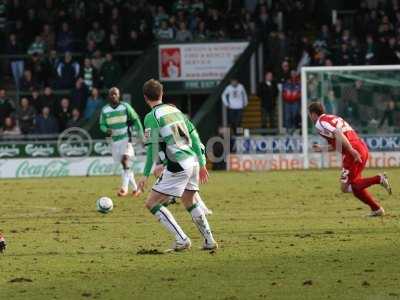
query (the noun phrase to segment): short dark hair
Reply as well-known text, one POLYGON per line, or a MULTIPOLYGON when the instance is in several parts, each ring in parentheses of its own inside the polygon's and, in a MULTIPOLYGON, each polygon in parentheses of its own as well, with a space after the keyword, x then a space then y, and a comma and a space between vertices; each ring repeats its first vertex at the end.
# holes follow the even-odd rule
POLYGON ((313 102, 308 105, 308 109, 309 113, 315 113, 319 116, 325 113, 325 109, 322 103, 318 102, 313 102))
POLYGON ((151 101, 158 101, 163 93, 163 86, 159 81, 154 79, 149 79, 151 80, 146 81, 144 85, 143 86, 143 94, 151 101))

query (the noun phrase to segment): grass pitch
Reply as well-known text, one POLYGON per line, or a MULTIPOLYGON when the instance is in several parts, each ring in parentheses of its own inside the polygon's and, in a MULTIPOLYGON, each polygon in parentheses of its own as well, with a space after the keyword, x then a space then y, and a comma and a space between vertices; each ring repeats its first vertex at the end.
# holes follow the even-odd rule
MULTIPOLYGON (((119 199, 114 196, 120 177, 62 178, 39 180, 1 180, 0 228, 8 241, 7 253, 0 255, 0 299, 41 299, 259 299, 400 299, 400 205, 399 192, 400 170, 389 170, 395 195, 389 197, 381 187, 375 187, 370 190, 380 199, 388 214, 385 218, 365 218, 368 208, 351 196, 340 194, 338 187, 339 170, 326 171, 311 171, 256 173, 212 173, 210 183, 202 188, 202 196, 214 213, 209 219, 221 248, 215 252, 200 252, 201 239, 188 214, 180 204, 170 207, 179 222, 192 239, 193 250, 181 253, 157 254, 169 246, 172 239, 143 206, 144 197, 119 199), (95 201, 100 196, 111 196, 114 200, 115 210, 106 216, 95 212, 95 201)), ((365 173, 370 176, 377 171, 371 170, 365 173)))

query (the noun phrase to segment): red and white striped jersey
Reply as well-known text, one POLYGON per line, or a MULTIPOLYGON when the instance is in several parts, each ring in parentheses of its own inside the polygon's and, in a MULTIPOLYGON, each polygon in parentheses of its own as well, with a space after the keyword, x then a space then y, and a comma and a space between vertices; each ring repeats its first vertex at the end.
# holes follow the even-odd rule
POLYGON ((339 130, 342 131, 352 145, 352 142, 358 142, 361 140, 357 134, 353 129, 345 120, 340 117, 333 115, 322 114, 316 122, 315 126, 319 134, 328 141, 328 143, 336 149, 336 143, 335 132, 339 130))

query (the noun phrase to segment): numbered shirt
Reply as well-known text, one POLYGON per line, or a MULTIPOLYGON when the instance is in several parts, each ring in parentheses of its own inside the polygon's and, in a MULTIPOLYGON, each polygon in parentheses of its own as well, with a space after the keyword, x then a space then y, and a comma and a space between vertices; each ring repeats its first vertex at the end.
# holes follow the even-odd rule
POLYGON ((315 126, 319 134, 328 141, 328 143, 336 149, 337 144, 336 143, 335 132, 339 130, 343 132, 351 144, 360 141, 360 139, 357 134, 349 124, 345 120, 338 116, 332 115, 322 114, 316 122, 315 126))
POLYGON ((171 105, 161 104, 154 107, 151 112, 146 115, 144 123, 145 128, 144 137, 145 144, 147 147, 147 156, 144 173, 145 176, 149 176, 153 163, 158 155, 161 160, 166 162, 167 169, 172 172, 178 172, 188 168, 198 161, 201 165, 205 165, 205 159, 203 151, 201 149, 201 142, 194 126, 179 109, 171 105))

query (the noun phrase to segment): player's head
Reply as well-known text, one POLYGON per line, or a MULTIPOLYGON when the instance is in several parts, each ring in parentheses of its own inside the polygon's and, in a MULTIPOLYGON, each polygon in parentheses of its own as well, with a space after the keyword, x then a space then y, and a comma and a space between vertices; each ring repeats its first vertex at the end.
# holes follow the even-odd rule
POLYGON ((163 85, 158 81, 154 79, 149 79, 151 80, 146 81, 144 85, 143 86, 143 92, 146 103, 150 106, 151 106, 155 103, 162 101, 163 93, 163 85))
POLYGON ((325 110, 323 105, 319 102, 313 102, 309 104, 308 109, 308 113, 311 120, 315 123, 321 115, 325 113, 325 110))
POLYGON ((239 82, 237 78, 233 77, 234 78, 231 78, 230 82, 235 88, 237 86, 239 82))
POLYGON ((110 87, 108 94, 110 103, 113 105, 115 105, 119 103, 120 101, 120 92, 118 88, 116 87, 112 87, 111 89, 110 87))

